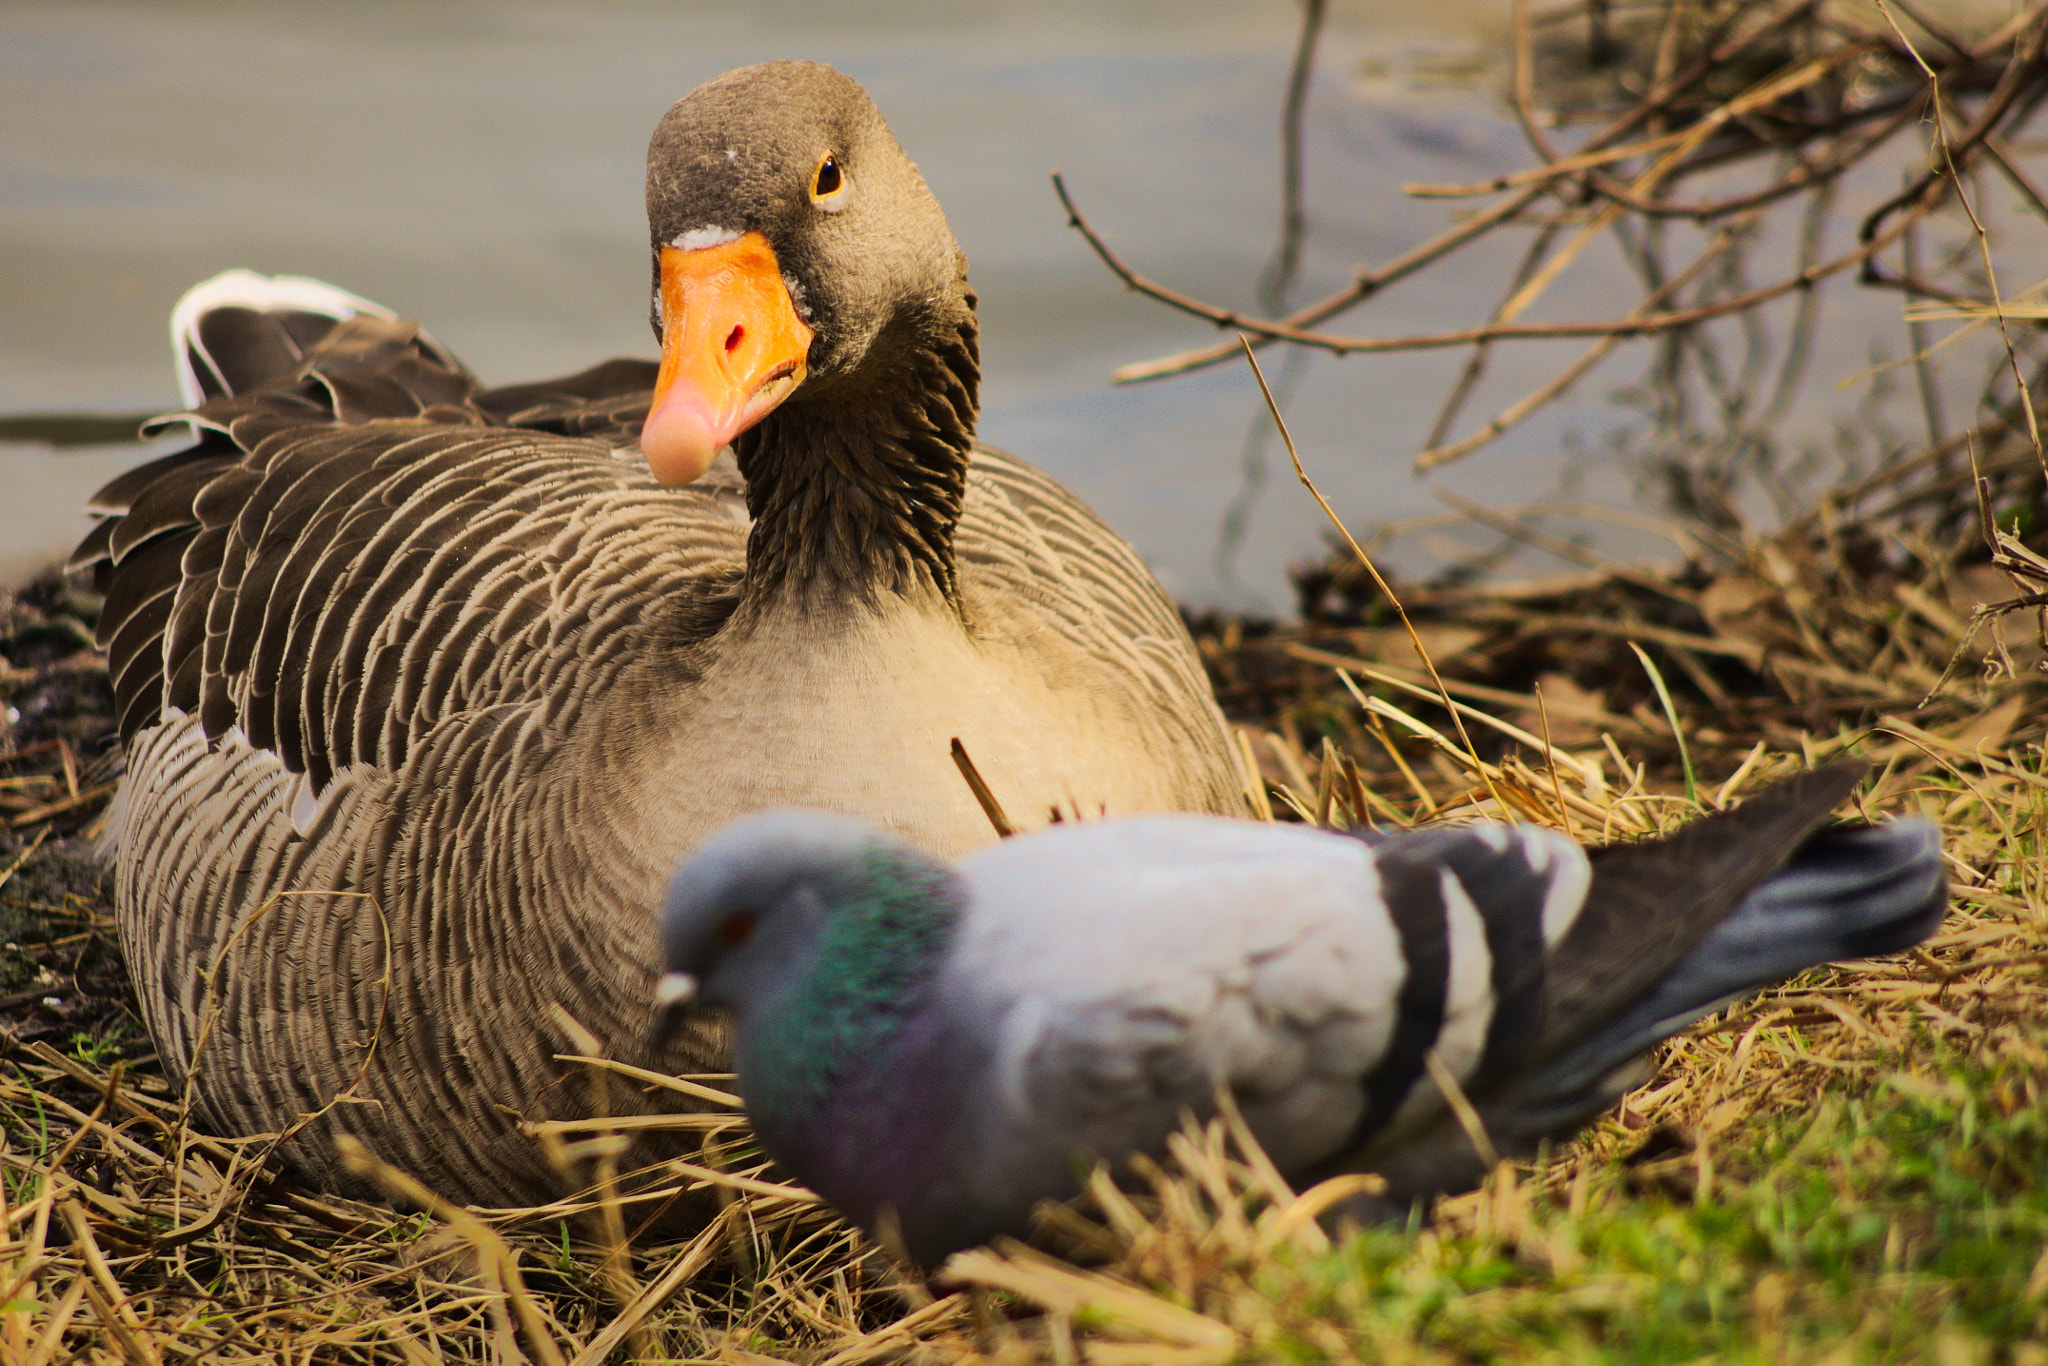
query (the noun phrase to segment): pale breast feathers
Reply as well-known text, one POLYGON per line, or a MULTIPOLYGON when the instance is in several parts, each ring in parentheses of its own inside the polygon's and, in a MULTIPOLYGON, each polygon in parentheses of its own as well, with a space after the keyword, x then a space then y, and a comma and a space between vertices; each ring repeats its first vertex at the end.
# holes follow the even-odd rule
POLYGON ((1085 658, 1114 660, 1142 685, 1151 703, 1147 716, 1194 732, 1199 722, 1203 740, 1220 727, 1211 692, 1176 609, 1129 546, 1071 494, 1044 473, 1000 451, 978 446, 969 472, 965 509, 955 540, 970 628, 996 636, 1052 630, 1085 658))

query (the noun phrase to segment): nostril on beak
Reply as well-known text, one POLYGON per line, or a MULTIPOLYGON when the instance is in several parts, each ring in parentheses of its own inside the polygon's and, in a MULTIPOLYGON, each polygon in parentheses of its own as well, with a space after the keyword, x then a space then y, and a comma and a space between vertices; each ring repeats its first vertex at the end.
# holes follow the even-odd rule
POLYGON ((724 348, 728 354, 737 350, 744 340, 745 330, 743 326, 735 325, 725 340, 724 348))

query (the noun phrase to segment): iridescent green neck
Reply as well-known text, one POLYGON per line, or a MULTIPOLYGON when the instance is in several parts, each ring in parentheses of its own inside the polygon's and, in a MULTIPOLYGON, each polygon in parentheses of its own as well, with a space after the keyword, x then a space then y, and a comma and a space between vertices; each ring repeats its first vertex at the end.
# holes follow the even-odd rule
POLYGON ((909 850, 878 845, 865 852, 842 884, 834 889, 833 908, 819 930, 815 951, 760 1015, 745 1022, 740 1057, 750 1112, 758 1128, 786 1122, 801 1126, 824 1105, 845 1063, 885 1048, 898 1033, 907 1014, 919 1004, 951 940, 961 909, 957 882, 942 864, 909 850))

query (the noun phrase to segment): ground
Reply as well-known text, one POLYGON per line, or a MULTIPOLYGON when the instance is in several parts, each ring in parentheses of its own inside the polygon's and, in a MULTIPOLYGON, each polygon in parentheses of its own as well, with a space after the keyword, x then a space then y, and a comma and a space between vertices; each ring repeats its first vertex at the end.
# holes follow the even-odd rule
POLYGON ((1874 814, 1922 810, 1945 825, 1956 905, 1940 937, 1913 955, 1822 970, 1714 1016, 1665 1049, 1659 1077, 1581 1139, 1401 1228, 1326 1233, 1313 1216, 1332 1191, 1292 1193, 1225 1124, 1186 1135, 1150 1193, 1107 1188, 1045 1225, 1037 1249, 1009 1246, 964 1255, 929 1285, 908 1279, 761 1163, 732 1115, 707 1116, 704 1164, 678 1174, 727 1192, 726 1215, 690 1244, 622 1247, 630 1215, 449 1210, 366 1155, 401 1211, 295 1190, 266 1164, 266 1142, 196 1133, 132 1013, 95 837, 118 760, 89 587, 49 575, 2 599, 0 843, 0 1118, 8 1242, 0 1243, 0 1336, 13 1360, 604 1360, 1470 1361, 1561 1357, 1626 1360, 2048 1362, 2047 910, 2039 855, 2048 824, 2038 669, 2006 669, 1987 637, 1963 653, 1949 697, 1906 711, 1971 625, 1966 606, 1865 619, 1906 571, 1835 572, 1828 611, 1738 564, 1692 565, 1661 586, 1599 573, 1548 594, 1398 587, 1418 633, 1336 567, 1303 575, 1311 617, 1296 627, 1213 617, 1193 623, 1221 693, 1265 771, 1264 797, 1280 816, 1409 822, 1504 808, 1599 841, 1662 829, 1786 770, 1843 751, 1877 761, 1863 804, 1874 814), (1819 673, 1815 649, 1760 651, 1796 610, 1839 645, 1876 629, 1905 642, 1880 671, 1819 673), (1418 641, 1452 693, 1475 700, 1461 737, 1414 649, 1418 641))

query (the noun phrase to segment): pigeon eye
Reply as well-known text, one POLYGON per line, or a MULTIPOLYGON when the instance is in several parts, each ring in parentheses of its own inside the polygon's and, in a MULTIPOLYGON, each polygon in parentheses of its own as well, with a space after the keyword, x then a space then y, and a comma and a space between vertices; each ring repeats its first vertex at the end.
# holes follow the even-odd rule
POLYGON ((750 939, 755 929, 755 918, 749 913, 736 913, 725 919, 719 926, 718 932, 720 940, 729 946, 737 946, 745 943, 750 939))
POLYGON ((840 193, 844 186, 844 176, 835 154, 827 153, 822 159, 814 172, 811 195, 814 201, 828 199, 840 193))

